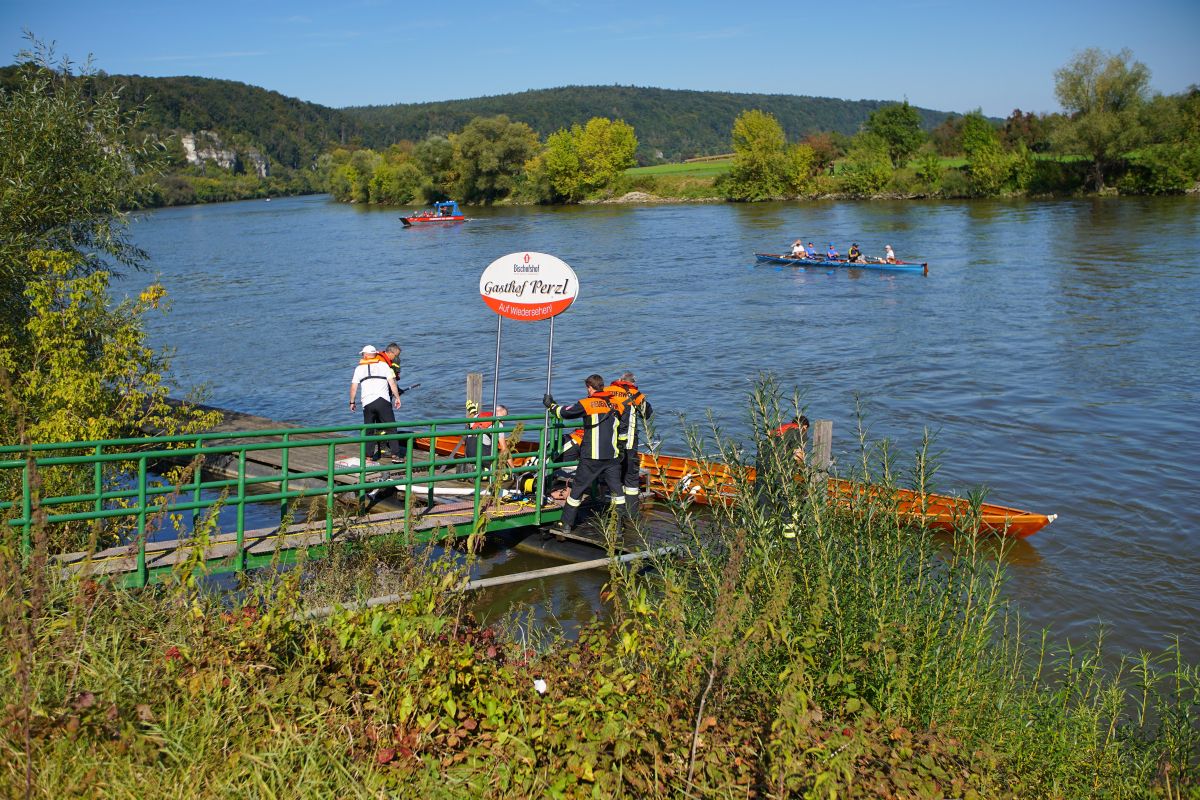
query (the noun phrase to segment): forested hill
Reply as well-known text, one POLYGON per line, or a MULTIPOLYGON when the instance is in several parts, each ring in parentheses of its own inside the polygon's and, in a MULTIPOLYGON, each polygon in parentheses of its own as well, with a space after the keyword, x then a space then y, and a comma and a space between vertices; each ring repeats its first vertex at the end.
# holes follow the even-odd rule
MULTIPOLYGON (((351 107, 342 110, 361 123, 366 143, 375 148, 403 139, 417 141, 432 133, 443 134, 459 130, 474 117, 501 114, 530 125, 541 137, 595 117, 619 118, 633 126, 641 146, 641 158, 659 156, 670 160, 729 151, 733 121, 744 110, 757 109, 774 114, 791 140, 819 131, 833 131, 853 135, 871 112, 894 101, 864 100, 855 101, 816 97, 676 90, 622 86, 570 86, 471 99, 383 106, 351 107)), ((918 108, 925 130, 935 128, 948 113, 918 108)))
MULTIPOLYGON (((144 107, 138 124, 141 129, 163 136, 176 132, 215 131, 225 140, 261 148, 276 164, 292 169, 310 168, 317 157, 335 143, 362 139, 355 119, 342 111, 284 96, 280 93, 233 81, 194 77, 153 78, 134 75, 109 75, 101 73, 87 78, 99 90, 120 90, 123 108, 144 107)), ((11 85, 17 67, 0 67, 0 86, 11 85)))
MULTIPOLYGON (((871 112, 893 101, 865 100, 854 101, 815 97, 675 90, 621 86, 572 86, 461 100, 336 109, 287 97, 280 93, 233 81, 194 77, 153 78, 134 75, 100 75, 86 78, 104 89, 119 88, 127 106, 143 105, 140 127, 160 135, 211 130, 231 144, 259 148, 278 165, 292 169, 310 168, 319 154, 339 144, 356 144, 380 150, 402 140, 419 141, 430 135, 458 132, 474 117, 502 114, 530 125, 541 137, 595 117, 621 119, 633 126, 640 143, 639 158, 644 162, 729 152, 733 120, 746 109, 759 109, 774 114, 792 141, 819 130, 854 134, 871 112)), ((924 129, 932 129, 946 117, 947 113, 918 108, 924 129)), ((0 86, 11 83, 16 66, 0 68, 0 86)))

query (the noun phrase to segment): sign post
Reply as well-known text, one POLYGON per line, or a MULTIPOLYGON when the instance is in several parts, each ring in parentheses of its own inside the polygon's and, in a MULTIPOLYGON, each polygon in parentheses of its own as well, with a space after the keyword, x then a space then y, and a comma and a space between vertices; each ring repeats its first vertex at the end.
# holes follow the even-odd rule
MULTIPOLYGON (((546 394, 550 394, 553 358, 554 317, 566 310, 578 296, 579 286, 577 276, 569 265, 552 255, 534 252, 516 252, 496 259, 485 270, 480 279, 480 293, 483 300, 498 316, 496 354, 492 411, 494 415, 498 399, 501 323, 503 318, 532 322, 550 319, 546 389, 546 394)), ((539 456, 539 474, 536 494, 540 498, 543 491, 547 453, 544 446, 539 456)), ((549 413, 547 409, 544 419, 545 429, 549 431, 549 413)), ((543 435, 543 444, 549 444, 543 435)))

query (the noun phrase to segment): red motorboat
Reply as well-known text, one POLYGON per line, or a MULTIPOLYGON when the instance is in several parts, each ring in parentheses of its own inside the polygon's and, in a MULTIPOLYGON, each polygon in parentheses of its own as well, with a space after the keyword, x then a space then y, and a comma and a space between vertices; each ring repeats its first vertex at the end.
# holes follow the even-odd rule
POLYGON ((466 217, 462 214, 456 201, 434 202, 432 210, 420 211, 408 216, 401 216, 400 219, 405 227, 424 224, 433 224, 456 223, 466 221, 466 217))

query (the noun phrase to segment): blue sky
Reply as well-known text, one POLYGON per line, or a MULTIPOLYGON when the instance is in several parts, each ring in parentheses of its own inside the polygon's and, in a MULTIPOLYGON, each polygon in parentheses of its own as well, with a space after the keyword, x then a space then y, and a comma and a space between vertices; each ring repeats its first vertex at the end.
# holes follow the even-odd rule
POLYGON ((78 62, 93 54, 97 69, 154 76, 191 75, 237 80, 333 107, 464 98, 573 84, 620 84, 685 89, 796 94, 855 99, 907 100, 922 107, 961 112, 980 106, 988 115, 1007 116, 1015 107, 1041 112, 1059 110, 1053 92, 1053 72, 1082 48, 1128 49, 1151 69, 1153 89, 1172 94, 1200 81, 1200 0, 952 2, 945 0, 840 3, 782 2, 577 2, 573 0, 523 0, 516 2, 349 0, 345 2, 139 2, 0 0, 0 63, 10 63, 25 44, 21 32, 26 29, 78 62))

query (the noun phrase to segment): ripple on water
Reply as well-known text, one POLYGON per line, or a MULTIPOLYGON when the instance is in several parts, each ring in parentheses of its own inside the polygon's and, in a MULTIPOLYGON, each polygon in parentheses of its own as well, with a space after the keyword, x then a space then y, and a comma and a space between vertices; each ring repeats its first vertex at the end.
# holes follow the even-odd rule
MULTIPOLYGON (((343 405, 349 372, 363 343, 403 342, 405 382, 423 383, 404 403, 408 418, 440 416, 460 409, 465 371, 491 373, 496 322, 477 299, 478 275, 493 258, 526 248, 557 254, 575 267, 581 282, 580 301, 556 322, 554 391, 562 398, 579 391, 583 375, 634 369, 652 398, 669 451, 682 449, 677 412, 700 422, 710 407, 726 434, 747 437, 746 397, 758 372, 771 369, 784 387, 801 387, 809 417, 833 419, 840 461, 853 462, 855 393, 865 398, 871 435, 891 439, 898 454, 914 453, 925 427, 937 433, 941 487, 960 491, 986 484, 993 502, 1061 514, 1056 523, 1013 552, 1010 591, 1032 622, 1081 639, 1103 618, 1120 649, 1161 648, 1172 634, 1185 635, 1185 653, 1200 661, 1194 626, 1200 614, 1200 567, 1195 540, 1200 524, 1200 367, 1196 352, 1200 278, 1193 252, 1200 235, 1196 198, 1056 202, 830 203, 622 207, 470 209, 471 223, 437 230, 402 230, 394 212, 350 208, 317 197, 158 211, 139 216, 132 235, 150 252, 175 303, 172 314, 149 322, 153 340, 178 349, 175 378, 183 386, 209 382, 214 403, 282 419, 324 424, 354 421, 343 405), (755 266, 752 252, 781 249, 798 236, 879 251, 884 243, 931 264, 930 276, 755 266)), ((505 323, 501 393, 513 411, 537 411, 545 382, 547 325, 505 323)), ((136 289, 148 276, 131 274, 124 284, 136 289)))

